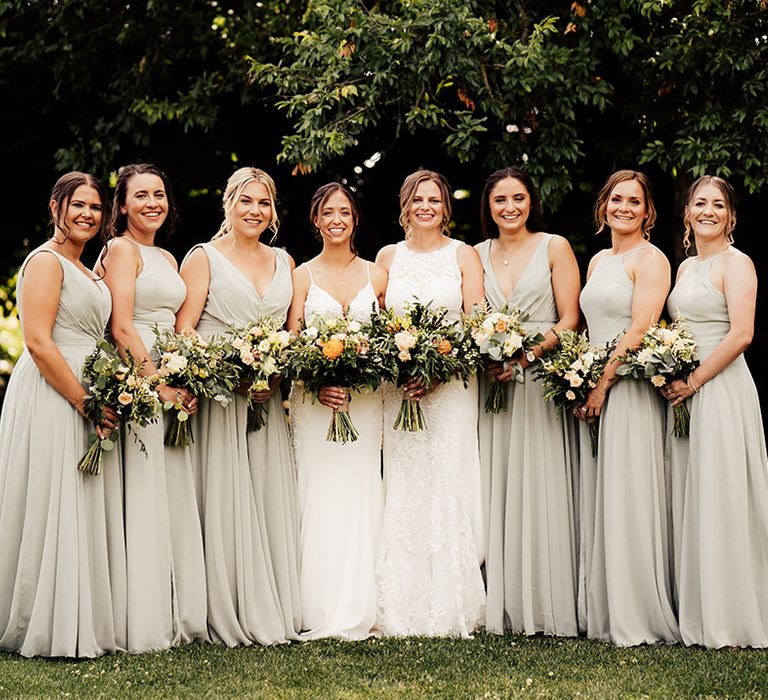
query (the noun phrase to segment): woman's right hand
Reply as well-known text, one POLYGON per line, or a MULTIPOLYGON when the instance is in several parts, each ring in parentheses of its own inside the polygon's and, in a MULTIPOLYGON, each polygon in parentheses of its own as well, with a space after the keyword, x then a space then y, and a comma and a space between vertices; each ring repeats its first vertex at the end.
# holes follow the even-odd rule
POLYGON ((515 371, 514 362, 508 362, 504 363, 493 361, 491 361, 486 364, 486 373, 494 377, 495 381, 504 382, 509 382, 514 375, 515 371))
POLYGON ((345 388, 334 386, 327 386, 321 388, 318 393, 318 400, 323 405, 334 410, 338 409, 347 401, 347 394, 345 388))
POLYGON ((598 385, 590 391, 584 404, 580 407, 574 410, 574 415, 578 418, 589 421, 599 418, 606 397, 607 391, 598 385))
POLYGON ((170 402, 175 405, 180 404, 180 407, 187 413, 191 415, 197 412, 198 405, 198 400, 193 394, 186 389, 173 387, 166 384, 159 384, 157 388, 158 396, 163 404, 170 402))

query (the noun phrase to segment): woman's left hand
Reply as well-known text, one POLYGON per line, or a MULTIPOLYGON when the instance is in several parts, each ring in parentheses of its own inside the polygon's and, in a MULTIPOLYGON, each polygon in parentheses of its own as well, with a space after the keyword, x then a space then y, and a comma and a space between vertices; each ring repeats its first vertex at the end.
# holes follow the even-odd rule
POLYGON ((250 397, 252 401, 259 404, 268 402, 272 397, 274 395, 281 380, 281 376, 277 375, 272 381, 268 390, 256 392, 256 391, 250 393, 250 397))
POLYGON ((436 388, 441 382, 437 379, 433 379, 430 387, 427 387, 421 378, 411 378, 404 386, 404 390, 406 398, 420 400, 436 388))
POLYGON ((692 396, 695 392, 688 381, 677 379, 660 389, 661 394, 669 401, 673 407, 679 405, 685 401, 688 397, 692 396))

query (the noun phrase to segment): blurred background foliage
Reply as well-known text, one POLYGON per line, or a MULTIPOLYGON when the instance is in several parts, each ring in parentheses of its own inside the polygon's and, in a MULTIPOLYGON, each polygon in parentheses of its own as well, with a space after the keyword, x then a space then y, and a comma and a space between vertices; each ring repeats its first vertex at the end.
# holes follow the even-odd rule
MULTIPOLYGON (((87 170, 110 182, 121 164, 153 161, 170 174, 183 213, 179 231, 169 246, 178 257, 216 231, 221 215, 220 192, 233 169, 254 164, 272 173, 278 184, 282 228, 277 241, 301 262, 319 250, 306 218, 311 191, 330 179, 344 180, 359 193, 364 217, 357 241, 364 257, 373 257, 380 246, 398 239, 397 192, 404 176, 420 166, 444 171, 454 187, 454 235, 471 243, 478 242, 478 198, 486 174, 500 165, 519 164, 531 173, 543 194, 548 229, 571 239, 584 271, 589 257, 608 240, 594 237, 590 211, 597 191, 608 174, 620 166, 644 169, 652 178, 660 217, 652 237, 676 265, 684 256, 680 239, 682 201, 692 180, 703 173, 724 175, 738 188, 740 200, 736 245, 752 256, 761 274, 765 259, 764 214, 768 200, 768 0, 503 0, 186 0, 134 0, 106 3, 93 0, 0 0, 0 128, 5 136, 0 145, 7 180, 2 190, 4 250, 0 278, 11 276, 28 251, 47 237, 47 197, 57 176, 69 169, 87 170)), ((766 356, 765 304, 760 291, 756 340, 748 355, 762 395, 766 396, 766 373, 756 360, 766 356)))

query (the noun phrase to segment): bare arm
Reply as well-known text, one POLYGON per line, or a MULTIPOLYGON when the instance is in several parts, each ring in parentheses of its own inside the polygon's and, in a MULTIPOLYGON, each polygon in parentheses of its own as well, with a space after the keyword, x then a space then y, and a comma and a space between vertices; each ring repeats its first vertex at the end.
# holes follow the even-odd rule
POLYGON ((204 250, 198 247, 190 254, 182 268, 180 274, 187 288, 187 294, 184 302, 178 311, 176 317, 176 331, 194 330, 198 324, 207 300, 210 282, 210 270, 207 256, 204 250))
POLYGON ((483 280, 484 273, 481 259, 478 252, 473 247, 466 245, 461 245, 457 252, 457 261, 462 274, 462 285, 463 309, 465 313, 470 313, 475 305, 485 303, 483 280))
POLYGON ((63 279, 61 264, 53 254, 39 253, 30 259, 24 271, 22 286, 22 304, 21 308, 22 330, 25 344, 32 358, 44 379, 74 407, 80 414, 84 415, 84 402, 88 395, 51 337, 58 310, 63 279))
POLYGON ((371 277, 373 287, 380 307, 385 309, 385 302, 386 290, 388 279, 388 271, 383 265, 375 264, 373 266, 371 277))
POLYGON ((632 260, 632 267, 626 271, 634 280, 634 288, 631 307, 631 324, 619 341, 597 385, 590 393, 584 407, 585 411, 580 417, 595 418, 599 416, 608 391, 617 380, 618 358, 625 354, 629 349, 637 347, 643 335, 650 325, 658 320, 670 288, 671 273, 669 263, 662 253, 655 248, 651 248, 635 256, 637 260, 632 260))
POLYGON ((293 294, 291 304, 288 311, 286 327, 289 331, 295 334, 299 332, 302 325, 304 313, 304 306, 310 283, 309 275, 304 266, 300 266, 292 272, 293 290, 293 294))
POLYGON ((714 282, 722 282, 722 290, 726 300, 730 321, 730 329, 715 349, 689 377, 688 381, 678 380, 672 382, 666 395, 675 406, 681 403, 703 385, 723 370, 748 348, 753 338, 757 287, 757 278, 754 266, 750 258, 742 253, 734 252, 723 257, 721 266, 712 272, 720 279, 714 282))

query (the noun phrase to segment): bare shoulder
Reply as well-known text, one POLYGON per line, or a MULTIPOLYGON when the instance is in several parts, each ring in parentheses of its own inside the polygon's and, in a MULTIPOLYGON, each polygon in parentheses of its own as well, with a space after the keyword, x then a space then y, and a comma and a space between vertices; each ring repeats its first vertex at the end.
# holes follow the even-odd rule
POLYGON ((23 278, 24 282, 33 281, 36 285, 50 277, 56 278, 60 284, 63 277, 62 263, 57 257, 55 253, 48 248, 43 246, 32 253, 23 268, 23 278))
POLYGON ((567 238, 557 234, 550 234, 548 246, 550 255, 555 255, 565 253, 572 253, 572 247, 567 238))
POLYGON ((731 247, 726 254, 722 256, 721 261, 722 271, 724 275, 734 276, 735 275, 747 275, 751 277, 756 277, 756 269, 752 260, 749 256, 735 248, 731 247))
POLYGON ((167 250, 162 248, 158 248, 158 249, 175 269, 178 270, 178 263, 173 255, 167 250))
POLYGON ((182 267, 183 270, 197 271, 199 270, 208 269, 209 265, 207 253, 203 247, 198 245, 193 248, 185 257, 182 267))
POLYGON ((371 263, 371 277, 374 288, 378 289, 382 289, 386 288, 388 277, 388 272, 387 268, 380 264, 376 263, 371 263))
POLYGON ((462 242, 457 249, 457 259, 460 264, 481 264, 481 259, 478 250, 474 247, 462 242))
POLYGON ((376 264, 383 266, 387 271, 390 268, 396 252, 397 246, 396 244, 390 244, 383 247, 378 253, 375 260, 376 264))
POLYGON ((667 257, 660 249, 653 245, 651 245, 638 251, 637 255, 632 256, 631 265, 634 272, 637 273, 642 271, 671 273, 671 266, 667 257))

